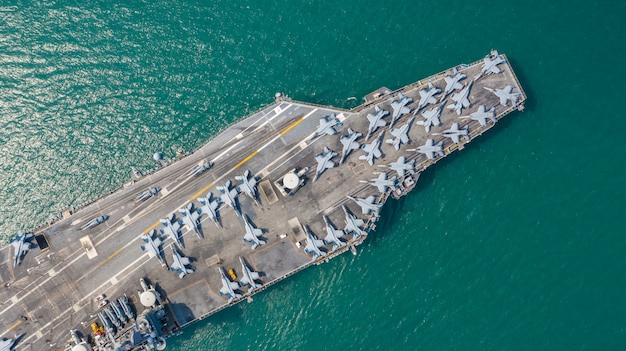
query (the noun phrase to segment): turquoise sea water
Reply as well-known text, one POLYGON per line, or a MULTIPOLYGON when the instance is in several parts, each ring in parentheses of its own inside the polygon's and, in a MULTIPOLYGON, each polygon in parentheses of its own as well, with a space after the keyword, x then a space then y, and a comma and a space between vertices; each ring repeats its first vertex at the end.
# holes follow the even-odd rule
POLYGON ((182 335, 168 340, 168 350, 345 350, 623 350, 626 346, 626 272, 623 215, 625 210, 624 75, 623 17, 626 11, 625 2, 540 1, 403 2, 399 1, 277 2, 262 5, 254 1, 7 1, 0 8, 0 226, 4 241, 20 228, 30 228, 48 219, 65 204, 77 204, 119 187, 131 177, 130 166, 152 167, 152 154, 159 150, 172 158, 177 148, 193 150, 233 122, 272 101, 274 92, 285 92, 294 99, 349 108, 365 94, 383 85, 393 89, 461 63, 477 60, 494 48, 507 54, 528 96, 525 113, 514 113, 462 151, 426 171, 414 193, 385 205, 380 223, 356 257, 346 255, 300 273, 255 296, 253 304, 242 303, 189 327, 182 335))

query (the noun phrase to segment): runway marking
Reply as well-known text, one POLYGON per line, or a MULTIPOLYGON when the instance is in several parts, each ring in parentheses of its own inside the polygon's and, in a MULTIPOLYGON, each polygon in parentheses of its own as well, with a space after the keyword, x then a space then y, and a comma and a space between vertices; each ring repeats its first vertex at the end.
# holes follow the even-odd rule
POLYGON ((233 170, 238 168, 245 163, 250 160, 250 159, 258 154, 258 150, 256 151, 255 151, 245 158, 232 168, 233 170))
POLYGON ((22 320, 19 320, 17 321, 13 324, 7 328, 7 332, 8 332, 18 327, 22 322, 22 320))
POLYGON ((108 257, 98 264, 98 267, 100 267, 107 263, 107 262, 122 251, 124 247, 123 247, 117 250, 112 254, 108 257))
MULTIPOLYGON (((292 129, 302 122, 306 117, 306 116, 301 118, 286 128, 281 132, 280 131, 279 136, 283 136, 292 129)), ((315 112, 315 110, 313 110, 310 114, 313 112, 315 112)))

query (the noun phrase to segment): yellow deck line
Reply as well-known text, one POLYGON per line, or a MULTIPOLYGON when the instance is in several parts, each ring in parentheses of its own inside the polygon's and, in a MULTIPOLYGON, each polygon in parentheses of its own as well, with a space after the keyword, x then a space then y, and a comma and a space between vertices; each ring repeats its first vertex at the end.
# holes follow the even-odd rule
POLYGON ((300 123, 305 119, 302 116, 301 118, 286 128, 286 129, 279 133, 280 136, 282 136, 284 135, 300 123))
POLYGON ((14 329, 19 326, 22 322, 22 320, 19 320, 17 321, 12 325, 7 328, 6 332, 8 332, 14 329))
POLYGON ((245 163, 250 160, 250 159, 258 154, 258 150, 256 151, 255 151, 245 158, 243 160, 233 167, 233 170, 238 168, 245 163))
POLYGON ((100 263, 98 266, 99 267, 103 266, 106 263, 115 256, 121 252, 123 248, 120 248, 117 250, 112 254, 100 263))

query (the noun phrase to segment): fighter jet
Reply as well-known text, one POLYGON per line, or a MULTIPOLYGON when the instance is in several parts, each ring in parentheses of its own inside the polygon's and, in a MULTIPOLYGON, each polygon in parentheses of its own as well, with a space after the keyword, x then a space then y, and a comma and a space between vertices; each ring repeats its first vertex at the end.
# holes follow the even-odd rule
POLYGON ((404 161, 406 160, 404 156, 400 156, 396 162, 393 162, 388 165, 389 168, 397 172, 398 176, 400 177, 404 177, 407 171, 411 174, 415 174, 414 163, 415 165, 415 160, 412 160, 409 162, 404 161))
POLYGON ((143 234, 139 237, 146 243, 140 247, 141 249, 150 253, 158 259, 162 266, 167 265, 161 255, 160 248, 159 248, 162 242, 160 238, 156 234, 156 230, 152 229, 148 235, 143 234))
POLYGON ((335 250, 339 247, 347 245, 347 244, 339 239, 344 236, 344 230, 339 230, 334 227, 330 221, 327 216, 322 216, 325 222, 327 235, 324 239, 324 243, 328 244, 333 243, 333 250, 335 250))
POLYGON ((195 166, 195 167, 190 170, 189 175, 189 176, 193 176, 201 174, 209 169, 213 166, 213 162, 208 161, 208 162, 203 163, 195 166))
POLYGON ((123 326, 122 322, 118 319, 114 311, 111 306, 110 304, 108 307, 102 309, 103 311, 112 322, 115 326, 115 327, 119 329, 120 328, 123 326))
POLYGON ((256 205, 260 205, 260 204, 257 198, 257 189, 256 187, 257 181, 255 177, 251 176, 251 172, 247 169, 242 176, 235 176, 235 179, 242 183, 237 188, 238 192, 244 192, 254 201, 256 205))
POLYGON ((238 192, 236 188, 230 189, 231 185, 230 179, 224 186, 217 186, 217 189, 222 193, 221 197, 221 202, 225 203, 232 208, 237 216, 241 217, 241 212, 237 200, 238 192))
POLYGON ((372 195, 364 199, 348 196, 346 197, 352 200, 358 205, 360 206, 363 214, 366 215, 370 214, 370 212, 377 216, 379 211, 383 204, 374 203, 376 196, 372 195))
POLYGON ((252 250, 256 249, 256 248, 267 243, 259 238, 263 233, 261 229, 255 228, 253 226, 248 220, 247 216, 243 216, 246 233, 243 238, 244 241, 252 243, 252 250))
POLYGON ((186 268, 185 266, 190 264, 190 258, 181 256, 178 251, 173 247, 175 246, 170 245, 172 251, 173 257, 173 262, 170 267, 170 271, 177 271, 180 279, 182 279, 186 274, 190 274, 195 271, 191 268, 186 268))
POLYGON ((375 108, 375 115, 370 114, 366 115, 369 122, 368 132, 366 138, 366 140, 375 132, 377 128, 385 126, 387 122, 383 118, 390 113, 389 112, 381 109, 376 105, 375 108))
POLYGON ((13 351, 15 346, 19 341, 25 334, 21 334, 14 339, 2 338, 0 340, 0 351, 13 351))
POLYGON ((200 197, 196 199, 203 205, 201 208, 201 213, 207 215, 216 225, 219 229, 221 227, 221 223, 219 221, 217 210, 219 206, 219 198, 213 199, 213 195, 210 191, 205 198, 200 197))
POLYGON ((452 92, 452 91, 462 89, 464 85, 460 81, 468 77, 464 74, 460 73, 455 67, 452 72, 453 76, 447 75, 444 78, 446 82, 446 86, 443 94, 439 102, 443 102, 446 96, 452 92))
POLYGON ((419 90, 420 98, 417 109, 415 110, 419 110, 423 107, 425 107, 429 104, 433 104, 437 103, 437 99, 433 96, 441 92, 441 89, 437 88, 431 83, 429 83, 427 91, 425 88, 419 90))
POLYGON ((363 220, 356 217, 349 211, 345 205, 342 205, 345 215, 345 224, 344 233, 353 233, 353 239, 355 239, 362 235, 367 235, 367 232, 360 228, 365 224, 363 220))
POLYGON ((453 93, 451 98, 455 102, 447 106, 447 108, 454 109, 459 116, 463 108, 468 108, 471 106, 471 102, 469 100, 469 93, 473 83, 472 80, 467 86, 458 93, 453 93))
POLYGON ((179 209, 180 214, 181 212, 183 224, 187 226, 189 229, 193 229, 199 239, 203 239, 202 238, 198 224, 198 220, 200 215, 194 208, 193 203, 189 203, 186 208, 179 209))
POLYGON ((121 307, 121 306, 117 300, 112 300, 109 305, 109 307, 114 313, 118 320, 119 319, 122 323, 122 325, 126 323, 128 320, 127 316, 124 313, 121 307))
POLYGON ((384 134, 385 133, 381 133, 378 138, 372 141, 372 143, 366 144, 361 145, 361 149, 366 153, 358 158, 361 160, 365 160, 370 164, 368 165, 373 165, 376 158, 380 158, 382 155, 380 148, 381 140, 384 134))
POLYGON ((86 223, 81 227, 81 230, 92 228, 102 223, 108 219, 110 217, 106 215, 104 215, 92 219, 86 223))
POLYGON ((412 117, 407 123, 398 128, 393 128, 389 131, 394 137, 391 139, 387 139, 385 142, 394 146, 395 150, 399 150, 400 146, 402 143, 406 144, 410 143, 408 135, 410 128, 414 121, 416 117, 412 117))
POLYGON ((137 196, 135 199, 135 201, 144 201, 154 196, 159 193, 161 189, 158 187, 153 187, 155 188, 151 188, 137 195, 137 196))
POLYGON ((253 271, 247 266, 242 257, 238 257, 241 264, 242 270, 242 277, 240 280, 240 285, 249 285, 248 292, 251 292, 256 289, 262 287, 262 284, 256 282, 260 277, 258 272, 253 271))
POLYGON ((328 149, 328 147, 324 147, 324 152, 319 154, 315 155, 315 159, 317 162, 316 174, 315 175, 313 181, 316 181, 319 177, 326 169, 330 168, 335 167, 335 163, 331 159, 337 155, 337 153, 333 151, 328 149))
POLYGON ((493 107, 487 112, 484 105, 479 105, 477 112, 472 113, 468 116, 462 116, 458 118, 466 119, 468 118, 479 122, 481 126, 487 126, 487 119, 489 119, 495 124, 497 121, 495 117, 495 107, 493 107))
POLYGON ((333 113, 331 116, 326 116, 322 117, 319 121, 319 126, 313 135, 310 139, 312 139, 320 135, 326 134, 327 135, 334 135, 338 133, 334 127, 344 125, 336 118, 336 114, 333 113))
POLYGON ((11 239, 10 244, 12 245, 14 258, 13 259, 13 266, 15 267, 20 264, 24 257, 30 249, 37 246, 29 241, 35 236, 31 233, 24 234, 20 229, 15 237, 11 239))
POLYGON ((235 281, 231 282, 226 276, 222 268, 217 267, 220 274, 222 283, 222 287, 219 291, 219 295, 226 295, 228 299, 228 303, 231 303, 233 299, 242 297, 242 295, 234 291, 235 289, 239 289, 240 287, 239 283, 235 281))
POLYGON ((369 182, 365 181, 360 181, 377 187, 380 193, 385 193, 387 189, 387 188, 391 188, 393 190, 395 189, 397 184, 397 179, 395 175, 391 179, 387 179, 387 174, 383 172, 375 179, 371 179, 369 182))
POLYGON ((117 300, 120 304, 125 314, 129 320, 135 318, 135 316, 130 304, 129 300, 126 294, 125 294, 117 300))
POLYGON ((423 116, 424 120, 416 122, 416 124, 424 126, 427 133, 430 131, 431 126, 437 126, 441 125, 440 116, 444 105, 443 103, 436 107, 428 110, 422 111, 421 115, 423 116))
POLYGON ((459 123, 453 123, 451 128, 443 131, 444 132, 438 133, 432 133, 432 135, 442 135, 451 139, 455 143, 459 143, 460 141, 460 136, 463 136, 466 140, 470 140, 469 139, 468 125, 466 125, 461 129, 459 129, 459 123))
POLYGON ((482 68, 481 73, 474 78, 474 81, 483 75, 493 74, 497 74, 501 72, 501 71, 497 66, 500 64, 505 62, 504 58, 496 52, 495 53, 493 60, 490 55, 485 56, 483 60, 483 64, 482 68))
POLYGON ((342 164, 347 156, 351 153, 351 151, 359 148, 360 144, 356 140, 362 136, 362 134, 354 131, 348 128, 348 134, 340 137, 340 141, 343 146, 342 151, 342 155, 339 163, 342 164))
POLYGON ((169 217, 165 218, 161 218, 160 221, 163 225, 165 227, 161 229, 161 233, 169 236, 173 241, 177 245, 182 248, 182 244, 180 240, 179 233, 181 225, 179 221, 175 218, 173 213, 169 217))
POLYGON ((394 100, 390 103, 393 110, 391 124, 392 127, 396 120, 398 120, 402 115, 410 112, 410 108, 406 106, 412 102, 412 98, 405 97, 402 93, 398 93, 398 100, 394 100))
POLYGON ((323 241, 315 238, 308 227, 309 226, 305 226, 306 236, 306 245, 304 249, 306 253, 312 254, 312 259, 314 260, 318 258, 326 255, 327 254, 319 249, 324 245, 323 241))
POLYGON ((500 104, 503 106, 507 106, 509 101, 511 101, 513 107, 517 105, 517 100, 521 95, 521 93, 512 93, 513 86, 508 85, 502 89, 494 89, 486 87, 483 88, 495 94, 500 100, 500 104))
POLYGON ((444 156, 443 149, 443 141, 440 141, 438 144, 434 145, 434 143, 433 139, 428 139, 424 145, 423 146, 419 146, 416 150, 418 152, 426 155, 428 159, 434 159, 434 153, 437 152, 440 156, 444 156))

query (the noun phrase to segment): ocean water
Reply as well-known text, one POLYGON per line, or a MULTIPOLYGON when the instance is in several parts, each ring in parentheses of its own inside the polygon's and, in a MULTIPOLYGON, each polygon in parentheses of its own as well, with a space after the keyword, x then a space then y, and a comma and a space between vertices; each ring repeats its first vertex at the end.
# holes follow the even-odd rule
POLYGON ((495 48, 507 54, 528 96, 525 112, 512 114, 469 146, 423 173, 417 189, 399 201, 387 202, 377 229, 356 256, 346 255, 302 272, 255 296, 253 304, 241 303, 185 329, 183 335, 168 340, 168 350, 624 350, 626 343, 626 259, 626 239, 622 220, 626 207, 623 79, 625 75, 623 25, 626 3, 610 1, 474 1, 454 2, 310 1, 263 4, 253 1, 6 1, 0 7, 0 223, 3 243, 20 228, 31 228, 54 216, 65 204, 76 205, 120 186, 131 178, 130 167, 150 168, 155 150, 173 158, 177 149, 194 150, 229 125, 270 102, 275 92, 281 91, 298 100, 351 108, 367 93, 381 86, 396 88, 461 63, 477 60, 495 48))

